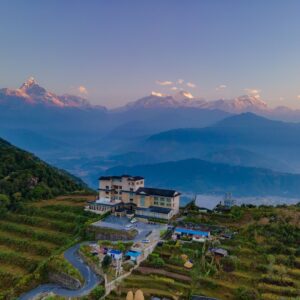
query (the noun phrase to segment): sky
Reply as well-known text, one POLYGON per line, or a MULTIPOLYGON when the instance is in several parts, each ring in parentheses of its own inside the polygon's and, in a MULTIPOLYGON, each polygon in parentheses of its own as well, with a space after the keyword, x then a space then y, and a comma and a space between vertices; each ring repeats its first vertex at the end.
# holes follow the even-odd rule
POLYGON ((57 94, 70 93, 79 94, 89 99, 92 103, 115 107, 140 98, 149 94, 153 91, 164 93, 173 93, 180 89, 187 90, 195 96, 205 98, 209 100, 234 97, 245 94, 255 94, 272 106, 283 105, 300 108, 300 1, 296 0, 126 0, 0 0, 0 87, 19 87, 23 81, 30 76, 34 76, 41 85, 57 94))

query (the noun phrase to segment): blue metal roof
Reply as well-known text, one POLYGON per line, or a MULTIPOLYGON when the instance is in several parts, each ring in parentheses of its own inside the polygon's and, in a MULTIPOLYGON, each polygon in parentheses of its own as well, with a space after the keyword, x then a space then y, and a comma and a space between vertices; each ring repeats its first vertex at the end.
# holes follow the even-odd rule
POLYGON ((143 253, 136 251, 129 251, 124 255, 126 256, 137 257, 141 255, 143 253))
POLYGON ((204 236, 208 237, 209 236, 209 232, 205 231, 199 231, 190 229, 182 228, 177 228, 176 227, 175 232, 180 233, 194 235, 204 236))
POLYGON ((108 251, 109 253, 118 255, 123 253, 121 252, 123 251, 112 249, 108 251))

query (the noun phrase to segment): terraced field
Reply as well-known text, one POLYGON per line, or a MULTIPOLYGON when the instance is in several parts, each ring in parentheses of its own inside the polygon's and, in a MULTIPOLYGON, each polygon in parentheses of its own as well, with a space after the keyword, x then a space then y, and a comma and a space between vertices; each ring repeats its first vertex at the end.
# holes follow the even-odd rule
POLYGON ((0 299, 5 299, 4 295, 7 294, 9 289, 14 289, 18 294, 42 281, 42 273, 44 264, 52 255, 61 253, 67 247, 76 241, 81 238, 85 224, 94 221, 98 218, 95 214, 88 213, 83 211, 83 207, 88 197, 66 197, 52 200, 38 202, 27 205, 15 212, 10 212, 1 217, 0 224, 0 299))
POLYGON ((152 266, 148 260, 143 263, 139 268, 134 271, 132 275, 126 278, 121 284, 116 291, 114 291, 105 299, 113 300, 126 298, 126 294, 128 290, 133 290, 142 289, 145 297, 147 299, 154 295, 162 298, 165 297, 173 299, 188 299, 188 298, 192 283, 192 271, 182 268, 183 262, 180 266, 172 262, 171 256, 175 254, 178 255, 184 253, 184 249, 176 247, 172 248, 172 253, 168 244, 162 247, 157 247, 153 253, 154 255, 158 255, 166 261, 164 266, 156 268, 152 266))
MULTIPOLYGON (((167 297, 174 299, 189 299, 190 294, 203 295, 220 299, 287 300, 300 298, 300 206, 294 206, 283 208, 266 207, 256 208, 240 208, 240 213, 238 217, 229 216, 220 222, 220 215, 205 215, 206 221, 224 226, 228 226, 239 233, 231 240, 220 240, 222 248, 227 249, 230 255, 230 260, 212 261, 210 256, 206 251, 205 260, 203 260, 202 244, 188 243, 175 244, 170 241, 165 243, 162 247, 156 247, 154 254, 164 261, 161 265, 154 266, 151 262, 151 258, 146 261, 127 278, 121 283, 117 290, 112 292, 106 299, 113 300, 125 298, 128 290, 142 289, 147 300, 150 296, 167 297), (194 267, 190 270, 183 267, 182 254, 186 254, 194 261, 194 267)), ((202 220, 204 216, 196 215, 198 217, 202 220)))
MULTIPOLYGON (((157 247, 156 252, 161 254, 167 264, 161 268, 147 268, 147 272, 142 268, 136 271, 122 282, 116 292, 112 292, 106 299, 115 300, 121 297, 126 297, 127 290, 133 290, 142 289, 146 298, 155 295, 161 297, 169 297, 173 299, 188 299, 191 291, 195 294, 213 297, 220 299, 263 299, 267 300, 278 299, 299 299, 300 291, 300 269, 297 265, 292 268, 287 267, 282 279, 280 276, 270 276, 266 273, 258 271, 253 265, 247 263, 236 271, 228 273, 224 272, 219 272, 216 276, 210 277, 194 276, 193 272, 169 263, 169 259, 171 255, 164 253, 157 247), (242 289, 249 290, 256 288, 258 293, 249 298, 242 298, 242 289), (170 272, 160 275, 162 269, 170 272), (176 277, 184 274, 185 278, 179 279, 176 277), (237 292, 240 288, 240 297, 237 292)), ((273 269, 282 268, 282 265, 274 264, 273 269)), ((255 263, 259 265, 260 260, 255 259, 255 263)), ((257 257, 253 252, 251 257, 257 257)), ((238 257, 243 261, 243 256, 238 257)), ((279 256, 274 258, 279 261, 279 256)), ((247 262, 249 257, 245 257, 247 262)), ((261 263, 264 261, 262 257, 261 263)))

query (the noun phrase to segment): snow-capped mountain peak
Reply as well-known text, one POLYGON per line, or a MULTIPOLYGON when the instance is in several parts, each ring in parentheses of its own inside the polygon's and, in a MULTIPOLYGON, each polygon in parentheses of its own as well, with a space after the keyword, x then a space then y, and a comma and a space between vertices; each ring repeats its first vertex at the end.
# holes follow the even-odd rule
POLYGON ((135 108, 195 108, 199 109, 220 110, 232 113, 268 111, 269 109, 266 103, 260 99, 259 95, 244 95, 231 99, 224 99, 208 101, 202 98, 195 97, 189 92, 181 90, 176 93, 170 95, 163 94, 159 92, 152 92, 150 95, 130 103, 119 109, 124 110, 135 108))
POLYGON ((194 96, 189 92, 182 90, 178 92, 172 96, 175 100, 180 101, 188 99, 194 99, 194 96))
POLYGON ((159 92, 152 91, 151 94, 151 96, 158 97, 163 97, 168 96, 159 92))
POLYGON ((217 109, 225 111, 232 113, 251 112, 264 111, 268 110, 268 108, 267 104, 258 97, 256 96, 247 95, 243 95, 232 99, 223 99, 211 101, 207 102, 204 106, 204 108, 213 109, 217 109))
POLYGON ((34 77, 29 77, 22 85, 20 88, 21 90, 25 90, 33 86, 33 85, 37 85, 37 82, 34 77))
POLYGON ((16 89, 7 89, 9 88, 0 89, 0 103, 12 104, 17 102, 20 103, 35 105, 40 105, 56 107, 73 107, 84 108, 91 107, 91 104, 84 98, 73 95, 69 95, 67 94, 60 96, 46 90, 45 88, 41 87, 33 77, 30 77, 22 84, 20 88, 16 89))
POLYGON ((174 94, 165 94, 158 92, 152 92, 150 95, 129 103, 123 107, 117 110, 126 110, 134 108, 169 108, 192 107, 198 107, 202 105, 204 100, 194 98, 192 94, 186 91, 182 90, 174 94))

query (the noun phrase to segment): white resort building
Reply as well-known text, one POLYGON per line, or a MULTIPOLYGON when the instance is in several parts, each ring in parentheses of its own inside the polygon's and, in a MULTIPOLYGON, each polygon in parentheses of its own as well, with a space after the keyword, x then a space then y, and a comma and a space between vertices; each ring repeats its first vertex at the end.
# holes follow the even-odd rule
POLYGON ((180 193, 174 190, 144 187, 144 178, 140 176, 121 175, 123 176, 103 176, 99 178, 99 197, 97 200, 88 202, 87 210, 102 214, 108 211, 120 216, 135 213, 135 216, 140 219, 161 219, 168 220, 179 212, 180 193))

